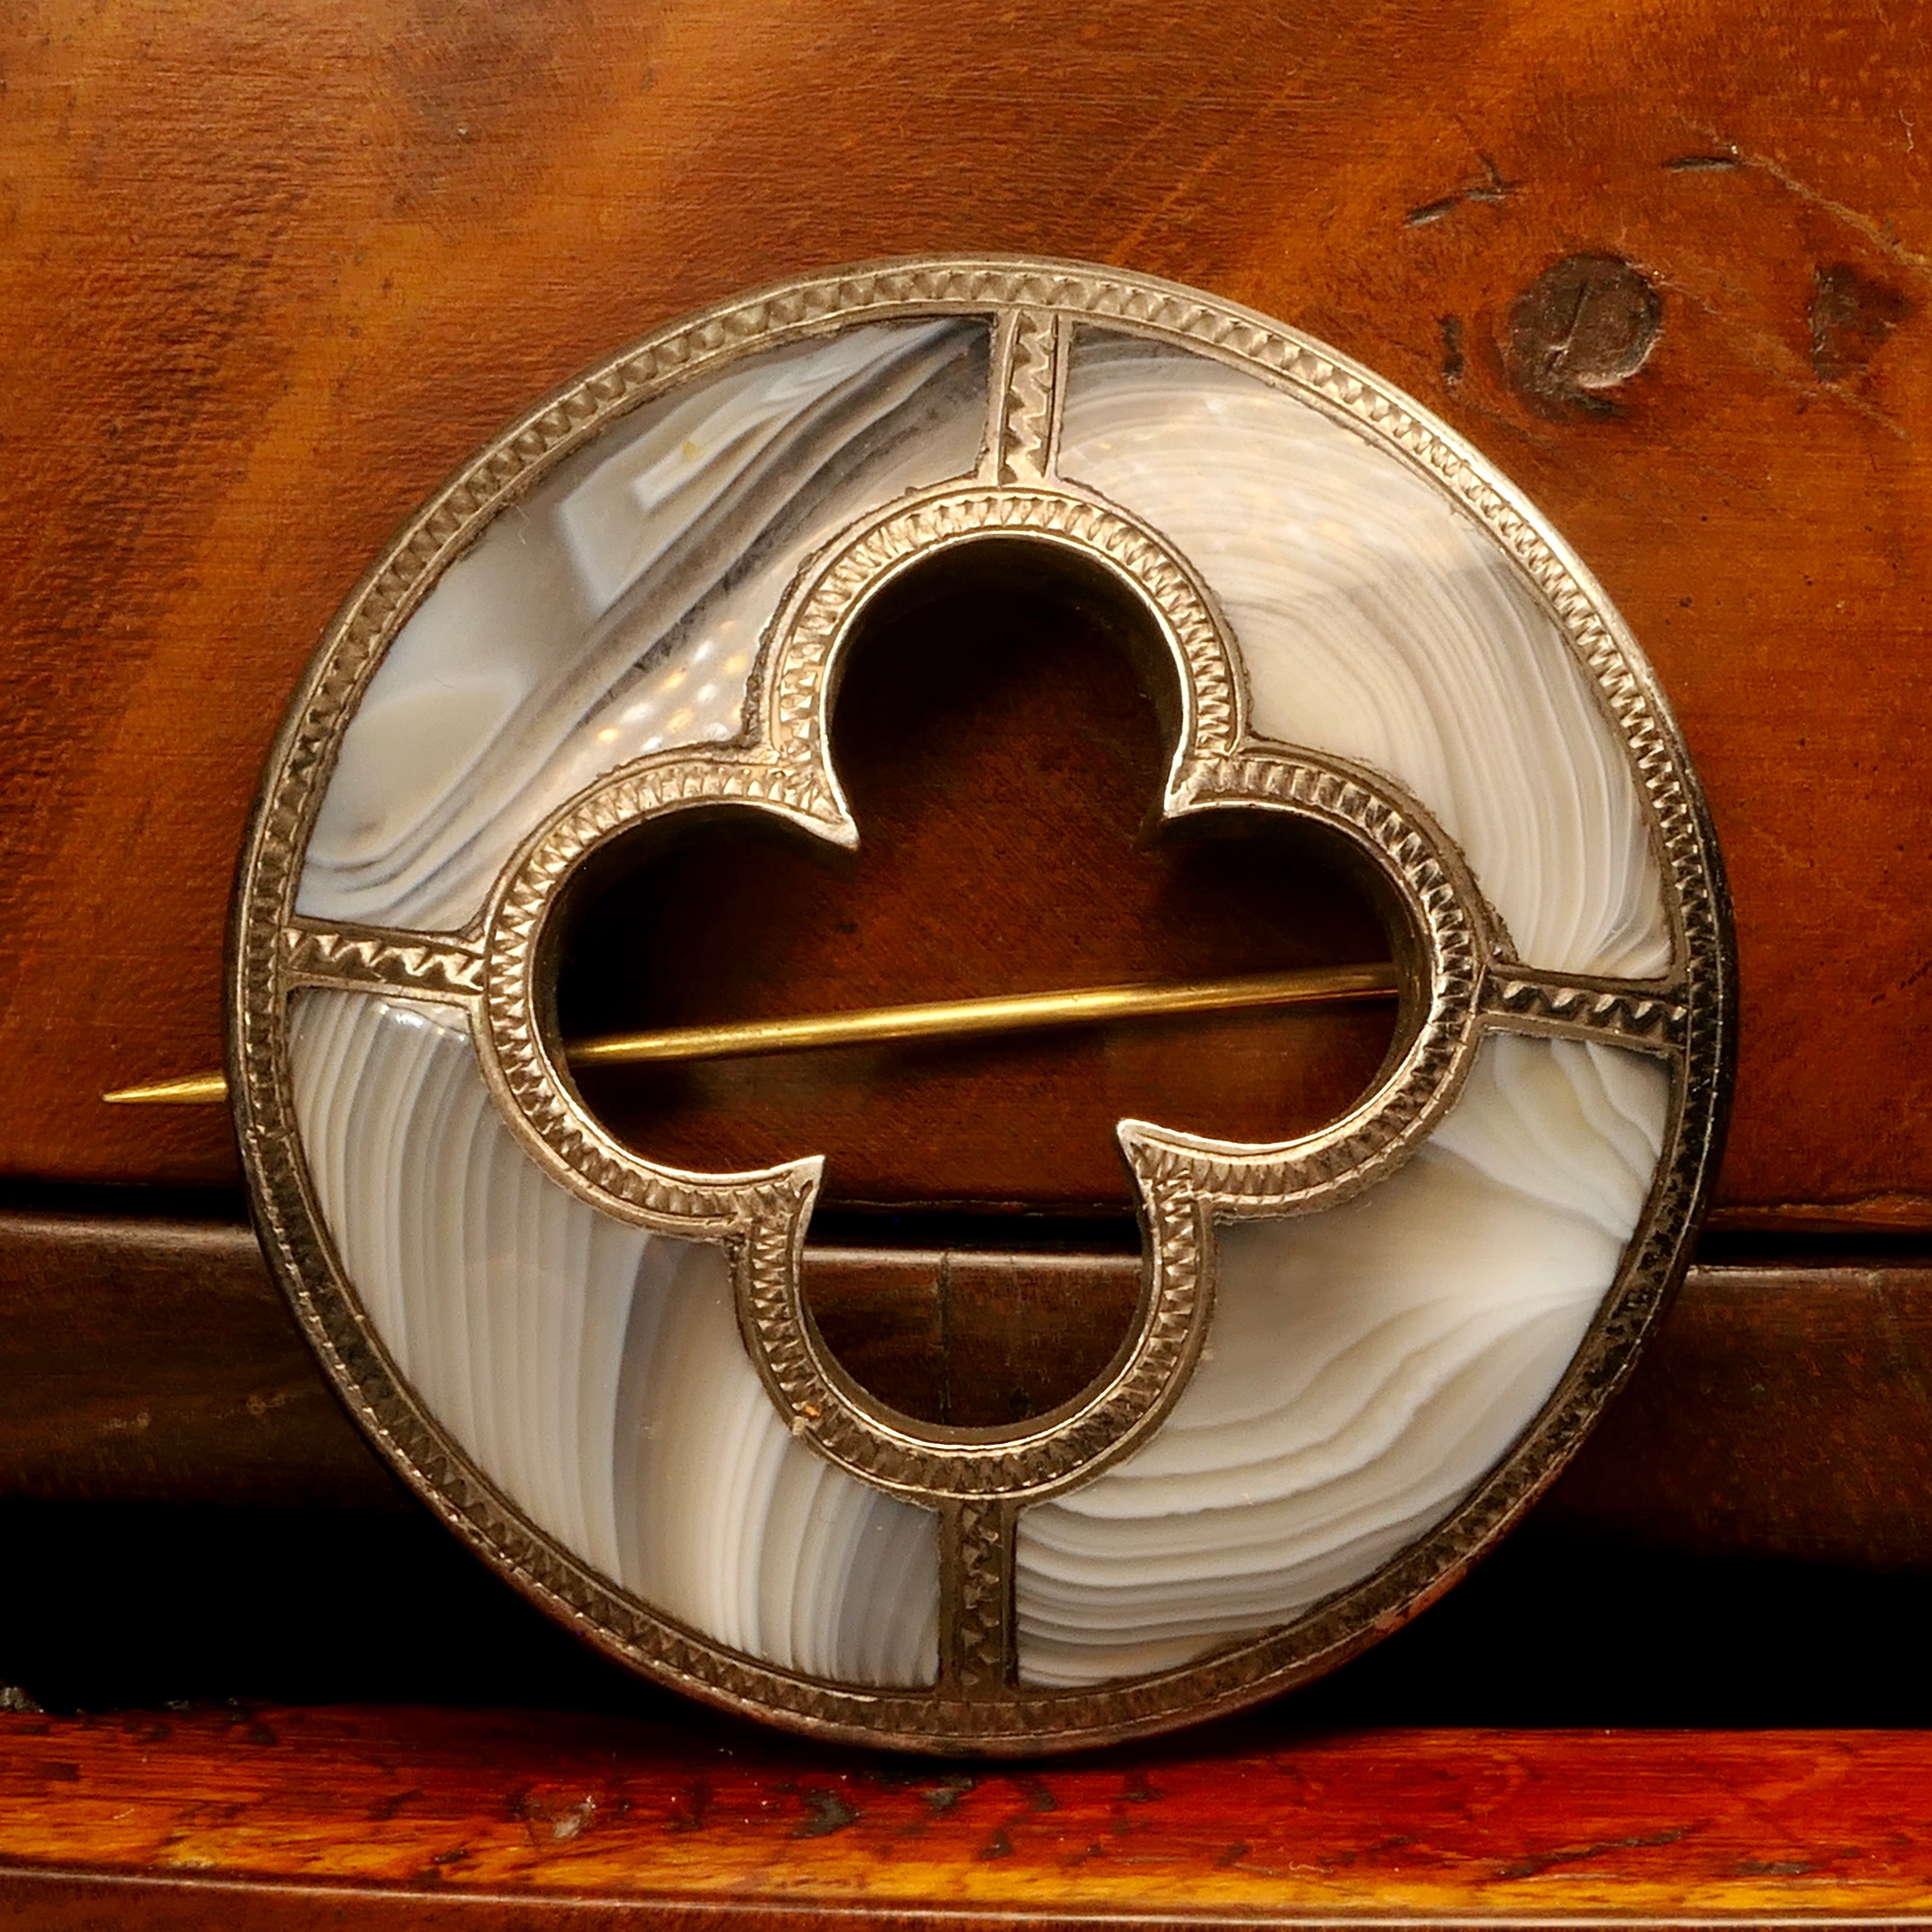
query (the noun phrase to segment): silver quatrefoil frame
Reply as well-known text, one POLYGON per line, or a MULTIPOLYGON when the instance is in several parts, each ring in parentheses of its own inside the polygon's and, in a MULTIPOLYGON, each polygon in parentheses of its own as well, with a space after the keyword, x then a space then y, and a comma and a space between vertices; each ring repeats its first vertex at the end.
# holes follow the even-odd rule
POLYGON ((242 862, 232 932, 230 1090, 264 1248, 337 1389, 400 1473, 502 1574, 607 1654, 700 1697, 810 1732, 904 1748, 1009 1754, 1150 1732, 1248 1702, 1331 1668, 1434 1600, 1520 1515, 1581 1441, 1676 1286, 1708 1190, 1728 1099, 1732 982, 1728 914, 1714 840, 1694 773, 1646 664, 1582 565, 1484 460, 1376 377, 1288 328, 1194 291, 1114 270, 988 258, 914 262, 806 278, 734 302, 650 337, 576 380, 493 442, 424 506, 352 593, 321 644, 272 754, 242 862), (1105 574, 1142 605, 1170 654, 1183 702, 1160 809, 1169 819, 1235 808, 1288 814, 1346 841, 1381 878, 1411 925, 1399 1043, 1374 1090, 1320 1133, 1271 1147, 1218 1142, 1130 1120, 1118 1132, 1142 1198, 1144 1276, 1136 1330, 1096 1384, 1052 1414, 1004 1430, 963 1430, 916 1422, 878 1403, 838 1367, 820 1338, 800 1292, 800 1254, 820 1174, 816 1158, 749 1174, 706 1174, 656 1165, 614 1139, 584 1108, 546 1025, 544 922, 580 866, 610 840, 647 821, 724 803, 773 814, 835 844, 858 838, 827 752, 827 715, 842 648, 869 601, 914 563, 990 538, 1052 546, 1105 574), (1015 1676, 1012 1567, 1016 1510, 1088 1480, 1146 1440, 1186 1384, 1212 1307, 1217 1226, 1330 1207, 1400 1168, 1455 1100, 1482 1039, 1495 1029, 1597 1040, 1658 1056, 1672 1076, 1663 1159, 1621 1268, 1560 1385, 1499 1463, 1448 1516, 1367 1576, 1269 1633, 1155 1676, 1077 1690, 1026 1688, 1015 1676), (652 1611, 540 1529, 468 1458, 395 1367, 346 1278, 318 1209, 292 1111, 290 996, 311 986, 380 989, 467 1008, 484 1078, 504 1119, 545 1173, 608 1215, 655 1231, 717 1240, 730 1255, 742 1340, 774 1404, 816 1451, 866 1482, 938 1511, 941 1557, 940 1676, 931 1689, 878 1689, 814 1679, 765 1664, 652 1611), (620 417, 672 387, 761 350, 865 322, 913 316, 983 317, 993 332, 987 426, 978 475, 880 506, 810 560, 763 638, 744 730, 731 743, 644 756, 596 781, 536 827, 499 877, 483 916, 458 934, 333 926, 296 915, 296 896, 317 808, 347 724, 385 650, 442 573, 508 505, 620 417), (1519 565, 1552 613, 1632 766, 1658 864, 1676 967, 1658 981, 1557 976, 1526 967, 1444 830, 1387 777, 1250 733, 1240 656, 1212 595, 1161 535, 1056 470, 1063 377, 1076 322, 1154 339, 1232 364, 1363 430, 1449 493, 1519 565))

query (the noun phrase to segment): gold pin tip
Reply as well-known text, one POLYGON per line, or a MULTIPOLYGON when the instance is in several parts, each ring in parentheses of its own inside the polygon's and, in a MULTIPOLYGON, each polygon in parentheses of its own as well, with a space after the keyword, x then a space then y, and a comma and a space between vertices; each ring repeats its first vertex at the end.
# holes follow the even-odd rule
POLYGON ((226 1077, 217 1072, 142 1084, 102 1094, 100 1099, 107 1104, 200 1105, 220 1102, 226 1098, 226 1077))

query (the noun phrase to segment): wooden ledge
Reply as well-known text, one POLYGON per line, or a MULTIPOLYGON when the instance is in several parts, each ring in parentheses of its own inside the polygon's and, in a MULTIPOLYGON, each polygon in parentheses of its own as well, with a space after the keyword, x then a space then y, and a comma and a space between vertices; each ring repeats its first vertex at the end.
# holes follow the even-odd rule
POLYGON ((1276 1713, 1077 1760, 991 1768, 890 1759, 764 1735, 699 1713, 676 1724, 583 1715, 362 1707, 232 1709, 99 1719, 0 1718, 0 1920, 44 1924, 574 1924, 647 1912, 655 1924, 812 1927, 859 1916, 893 1927, 1085 1922, 1526 1924, 1932 1922, 1932 1740, 1912 1733, 1418 1731, 1299 1734, 1276 1713))
MULTIPOLYGON (((1696 1268, 1625 1389, 1538 1513, 1545 1526, 1701 1556, 1776 1557, 1887 1570, 1932 1568, 1932 1266, 1696 1268)), ((406 1500, 334 1400, 242 1225, 18 1210, 0 1214, 0 1499, 398 1508, 406 1500)), ((955 1376, 1056 1400, 1104 1359, 1133 1294, 1137 1263, 1125 1258, 818 1250, 807 1251, 811 1292, 821 1319, 862 1378, 931 1414, 955 1376)))

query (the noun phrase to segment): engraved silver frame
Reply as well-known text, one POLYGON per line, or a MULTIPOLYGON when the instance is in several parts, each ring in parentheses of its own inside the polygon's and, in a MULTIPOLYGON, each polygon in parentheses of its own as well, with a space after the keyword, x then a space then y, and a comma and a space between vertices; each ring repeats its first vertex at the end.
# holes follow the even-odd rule
POLYGON ((1196 291, 1122 272, 1001 257, 896 262, 805 278, 740 298, 652 334, 575 380, 495 440, 419 511, 351 595, 320 644, 272 755, 244 854, 231 928, 230 1093, 264 1249, 336 1388, 379 1448, 440 1515, 517 1586, 607 1654, 699 1697, 811 1732, 909 1749, 1014 1755, 1158 1731, 1252 1702, 1334 1667, 1433 1600, 1518 1517, 1580 1442, 1680 1280, 1712 1180, 1729 1096, 1733 980, 1727 901, 1702 794, 1649 669, 1594 580, 1509 485, 1444 427, 1366 371, 1292 329, 1196 291), (1118 1131, 1142 1195, 1146 1267, 1136 1331, 1094 1385, 1052 1414, 1006 1430, 946 1430, 898 1415, 852 1382, 823 1347, 799 1288, 799 1256, 820 1176, 815 1159, 748 1174, 701 1174, 650 1163, 610 1138, 583 1107, 540 1019, 544 921, 577 867, 606 842, 650 819, 722 802, 772 812, 837 843, 857 837, 825 747, 838 653, 869 597, 920 560, 992 536, 1060 546, 1108 573, 1143 602, 1174 662, 1183 716, 1162 800, 1166 816, 1241 806, 1321 823, 1378 869, 1414 926, 1405 1034, 1375 1091, 1321 1133, 1271 1148, 1216 1142, 1130 1120, 1118 1131), (1672 1075, 1664 1156, 1618 1276, 1558 1389, 1503 1459, 1447 1518, 1370 1575, 1272 1631, 1159 1675, 1079 1691, 1036 1690, 1016 1682, 1010 1564, 1018 1508, 1087 1480, 1145 1438, 1184 1387, 1211 1311, 1216 1225, 1329 1206, 1394 1170, 1453 1102, 1483 1034, 1496 1028, 1600 1040, 1660 1056, 1672 1075), (742 1336, 774 1402, 818 1451, 869 1482, 938 1510, 942 1554, 940 1675, 930 1690, 878 1690, 780 1671, 653 1612, 535 1526, 462 1452, 395 1369, 344 1274, 313 1198, 290 1102, 288 996, 308 985, 382 990, 467 1007, 484 1077, 506 1120, 546 1173, 604 1211, 652 1228, 720 1240, 730 1254, 742 1336), (764 638, 745 730, 730 745, 642 758, 598 780, 530 832, 473 924, 458 935, 326 926, 293 912, 303 855, 342 734, 382 652, 440 575, 506 505, 630 409, 741 356, 865 321, 936 315, 984 317, 993 333, 988 422, 977 476, 880 506, 807 563, 764 638), (1386 778, 1249 731, 1238 655, 1209 592, 1159 534, 1057 472, 1058 421, 1072 330, 1083 323, 1170 343, 1232 364, 1348 422, 1410 463, 1483 524, 1546 601, 1631 761, 1658 860, 1676 967, 1658 981, 1556 977, 1524 966, 1450 838, 1386 778))

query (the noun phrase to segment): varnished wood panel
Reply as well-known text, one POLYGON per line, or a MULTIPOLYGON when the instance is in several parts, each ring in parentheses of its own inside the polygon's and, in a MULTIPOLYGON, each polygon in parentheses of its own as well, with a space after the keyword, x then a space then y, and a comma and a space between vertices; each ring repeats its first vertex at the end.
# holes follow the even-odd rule
MULTIPOLYGON (((310 1909, 351 1924, 402 1923, 395 1895, 478 1902, 482 1923, 542 1923, 565 1901, 650 1908, 656 1922, 814 1927, 861 1910, 873 1924, 1068 1924, 1100 1913, 1179 1924, 1359 1919, 1688 1922, 1845 1915, 1921 1922, 1932 1886, 1932 1839, 1924 1804, 1932 1748, 1910 1732, 1295 1732, 1272 1716, 1215 1727, 1176 1743, 998 1772, 888 1760, 758 1736, 706 1719, 669 1724, 547 1714, 267 1708, 90 1720, 0 1717, 0 1903, 26 1923, 40 1902, 88 1897, 85 1887, 34 1876, 38 1868, 138 1875, 234 1923, 287 1924, 290 1900, 269 1897, 250 1921, 250 1886, 317 1887, 310 1909)), ((100 1886, 91 1896, 110 1911, 123 1896, 100 1886)))
MULTIPOLYGON (((1780 1557, 1882 1569, 1932 1569, 1932 1272, 1922 1268, 1698 1268, 1624 1391, 1532 1520, 1551 1529, 1703 1555, 1780 1557)), ((329 1394, 244 1227, 19 1214, 0 1216, 0 1498, 395 1508, 404 1497, 329 1394)), ((822 1248, 807 1251, 807 1292, 832 1347, 868 1388, 916 1412, 955 1422, 1012 1420, 1060 1400, 1103 1364, 1130 1317, 1138 1276, 1132 1258, 956 1251, 900 1253, 822 1248)))
POLYGON ((1546 1526, 1712 1555, 1774 1554, 1816 1562, 1932 1570, 1932 1270, 1920 1268, 1790 1268, 1730 1267, 1696 1269, 1630 1380, 1539 1511, 1546 1526))
POLYGON ((798 268, 911 250, 1012 248, 1087 257, 1178 277, 1288 318, 1370 362, 1444 414, 1526 485, 1599 573, 1660 667, 1710 787, 1738 900, 1744 1002, 1738 1108, 1720 1211, 1751 1222, 1925 1226, 1932 1219, 1932 1013, 1922 974, 1932 880, 1932 662, 1920 646, 1929 589, 1932 146, 1923 122, 1928 24, 1922 8, 1705 0, 1685 8, 1324 1, 1291 9, 1055 1, 980 20, 894 0, 451 9, 402 0, 215 0, 190 8, 26 0, 0 22, 4 332, 6 700, 0 850, 0 1172, 38 1178, 225 1182, 233 1154, 217 1117, 102 1110, 100 1088, 218 1058, 221 928, 232 856, 273 724, 322 624, 401 515, 511 412, 600 352, 691 307, 798 268))
POLYGON ((251 1231, 234 1223, 22 1214, 0 1219, 0 1493, 74 1500, 200 1500, 214 1504, 398 1505, 403 1499, 334 1396, 264 1264, 251 1231))

